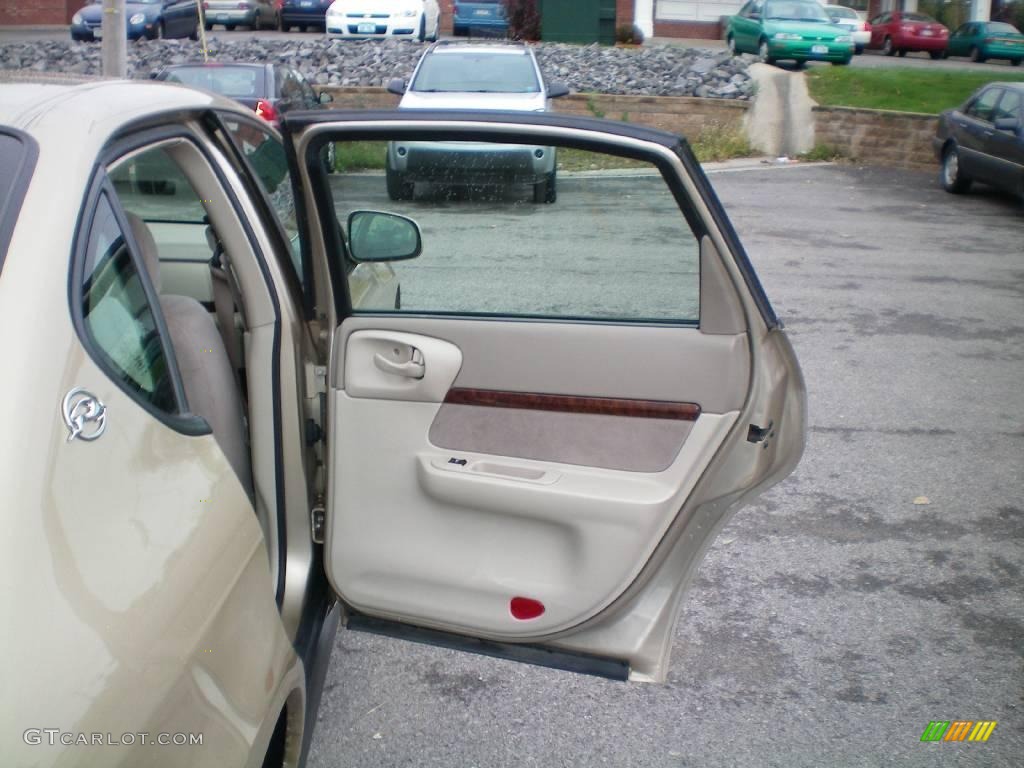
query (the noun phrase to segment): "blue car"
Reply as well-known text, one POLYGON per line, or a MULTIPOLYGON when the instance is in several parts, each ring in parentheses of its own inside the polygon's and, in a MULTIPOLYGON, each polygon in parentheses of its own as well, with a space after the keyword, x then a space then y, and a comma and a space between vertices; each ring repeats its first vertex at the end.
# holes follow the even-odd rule
POLYGON ((327 10, 334 0, 283 0, 279 14, 279 30, 288 31, 294 26, 296 26, 304 32, 310 27, 326 30, 326 18, 327 10))
MULTIPOLYGON (((199 20, 197 0, 128 0, 125 11, 128 39, 186 38, 197 40, 199 20)), ((102 38, 103 7, 101 0, 94 0, 73 15, 70 31, 72 39, 79 41, 96 41, 102 38)))
POLYGON ((453 18, 453 33, 457 36, 470 36, 506 37, 508 26, 505 14, 504 4, 499 0, 455 0, 453 18))

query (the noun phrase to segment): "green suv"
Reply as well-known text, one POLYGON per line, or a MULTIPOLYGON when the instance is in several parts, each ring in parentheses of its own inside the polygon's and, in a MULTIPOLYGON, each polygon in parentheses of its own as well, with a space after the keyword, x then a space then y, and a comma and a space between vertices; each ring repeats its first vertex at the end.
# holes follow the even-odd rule
POLYGON ((734 55, 745 52, 758 54, 765 63, 773 63, 779 60, 794 60, 799 67, 808 60, 829 61, 837 65, 848 65, 854 53, 854 41, 849 31, 832 23, 830 18, 817 0, 749 0, 736 15, 730 17, 727 30, 727 44, 734 55))

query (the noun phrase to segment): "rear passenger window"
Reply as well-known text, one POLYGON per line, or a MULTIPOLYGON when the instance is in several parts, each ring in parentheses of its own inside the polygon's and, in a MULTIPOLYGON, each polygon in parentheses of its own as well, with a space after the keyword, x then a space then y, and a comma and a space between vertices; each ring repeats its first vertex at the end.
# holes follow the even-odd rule
POLYGON ((388 143, 337 143, 338 167, 349 170, 335 173, 330 184, 339 225, 343 230, 354 211, 383 211, 407 216, 418 223, 423 237, 420 257, 393 263, 364 263, 347 273, 354 312, 403 312, 433 315, 462 315, 697 324, 699 316, 699 243, 659 170, 649 163, 599 152, 540 146, 454 142, 395 141, 388 143))
POLYGON ((82 283, 80 287, 85 329, 94 347, 99 351, 113 373, 128 390, 157 408, 172 413, 178 410, 164 346, 135 261, 131 254, 123 231, 106 196, 102 195, 96 208, 89 232, 82 283))

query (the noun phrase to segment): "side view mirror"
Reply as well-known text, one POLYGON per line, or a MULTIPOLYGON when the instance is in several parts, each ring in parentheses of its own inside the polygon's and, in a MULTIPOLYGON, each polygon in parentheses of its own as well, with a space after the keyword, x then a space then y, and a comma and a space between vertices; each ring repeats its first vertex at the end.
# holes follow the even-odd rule
POLYGON ((407 88, 406 81, 400 78, 393 78, 387 83, 386 90, 390 93, 401 96, 405 94, 407 88))
POLYGON ((1015 133, 1017 129, 1017 119, 1013 117, 1001 117, 995 119, 994 124, 995 130, 1004 131, 1015 133))
POLYGON ((318 102, 321 104, 325 104, 330 103, 334 101, 332 94, 325 92, 321 92, 318 96, 318 102))
POLYGON ((391 213, 361 210, 352 212, 348 217, 349 255, 355 262, 381 262, 407 260, 419 256, 422 251, 421 232, 416 222, 407 217, 391 213))
POLYGON ((547 91, 547 97, 553 99, 563 97, 570 94, 570 90, 566 84, 558 82, 548 84, 547 91))

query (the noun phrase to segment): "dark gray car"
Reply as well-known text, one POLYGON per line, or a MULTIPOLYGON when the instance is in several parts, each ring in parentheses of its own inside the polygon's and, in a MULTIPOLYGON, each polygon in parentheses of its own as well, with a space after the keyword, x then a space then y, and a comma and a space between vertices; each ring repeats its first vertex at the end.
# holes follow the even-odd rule
POLYGON ((946 190, 953 193, 963 193, 976 181, 998 187, 1024 198, 1024 83, 990 83, 977 90, 963 106, 941 113, 933 143, 940 165, 940 180, 946 190))

